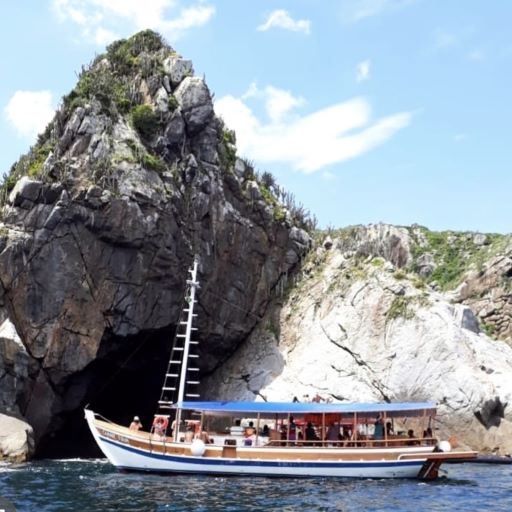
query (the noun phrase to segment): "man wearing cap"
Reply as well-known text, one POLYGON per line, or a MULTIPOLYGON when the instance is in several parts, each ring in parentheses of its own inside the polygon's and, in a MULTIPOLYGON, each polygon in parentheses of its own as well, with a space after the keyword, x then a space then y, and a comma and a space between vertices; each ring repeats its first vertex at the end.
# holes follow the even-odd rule
POLYGON ((142 425, 138 416, 135 416, 129 427, 131 431, 132 430, 139 431, 142 427, 142 425))

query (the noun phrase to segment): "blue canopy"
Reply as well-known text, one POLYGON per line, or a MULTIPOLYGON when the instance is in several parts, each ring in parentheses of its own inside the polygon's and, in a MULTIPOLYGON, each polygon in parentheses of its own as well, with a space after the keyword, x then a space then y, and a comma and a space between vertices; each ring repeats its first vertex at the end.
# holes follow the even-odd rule
POLYGON ((172 408, 199 411, 209 414, 216 414, 221 415, 229 413, 238 413, 243 415, 256 414, 269 417, 277 415, 282 416, 292 415, 333 413, 350 414, 356 413, 360 417, 374 417, 379 413, 385 413, 389 417, 408 417, 435 414, 436 404, 432 402, 410 403, 332 403, 300 402, 257 402, 235 401, 186 401, 172 405, 172 408))

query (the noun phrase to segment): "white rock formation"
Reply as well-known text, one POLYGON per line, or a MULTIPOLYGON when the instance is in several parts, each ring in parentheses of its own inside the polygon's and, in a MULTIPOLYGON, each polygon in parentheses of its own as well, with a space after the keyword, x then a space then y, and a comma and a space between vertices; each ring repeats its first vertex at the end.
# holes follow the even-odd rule
POLYGON ((279 345, 274 336, 262 336, 258 333, 232 357, 222 372, 222 378, 210 384, 216 396, 227 398, 247 398, 259 395, 267 400, 280 401, 317 393, 333 400, 362 402, 391 401, 433 401, 438 403, 438 435, 445 435, 449 429, 464 443, 478 449, 512 453, 511 416, 505 405, 512 402, 512 348, 503 342, 493 340, 479 331, 476 319, 468 307, 451 304, 442 294, 417 288, 402 273, 386 272, 381 258, 363 263, 354 258, 345 259, 340 251, 318 249, 315 256, 317 264, 304 267, 311 271, 294 290, 281 310, 281 329, 279 345), (267 368, 265 378, 257 379, 263 368, 267 368), (253 349, 257 339, 258 353, 253 349), (474 415, 481 415, 481 423, 474 415))

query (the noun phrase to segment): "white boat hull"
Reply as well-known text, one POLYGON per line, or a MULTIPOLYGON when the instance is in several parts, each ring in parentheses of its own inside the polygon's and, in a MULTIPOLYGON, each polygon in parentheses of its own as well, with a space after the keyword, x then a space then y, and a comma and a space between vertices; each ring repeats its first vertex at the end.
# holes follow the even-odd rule
MULTIPOLYGON (((359 450, 362 460, 343 460, 342 450, 337 450, 341 456, 335 460, 305 459, 300 456, 312 451, 308 449, 294 449, 293 454, 297 458, 269 459, 268 454, 273 448, 247 448, 238 450, 246 453, 250 450, 251 458, 202 457, 184 454, 158 453, 154 451, 128 445, 125 441, 116 439, 112 436, 102 435, 95 426, 94 413, 86 410, 86 416, 92 432, 99 447, 112 464, 121 469, 154 472, 237 475, 252 475, 274 477, 346 477, 369 478, 416 478, 426 460, 427 452, 423 455, 418 453, 418 459, 398 460, 385 459, 384 454, 390 450, 381 450, 383 457, 378 461, 378 450, 359 450), (369 452, 373 453, 372 461, 367 458, 369 452)), ((167 443, 168 447, 183 446, 183 443, 167 443)), ((354 450, 346 452, 354 454, 354 450)))

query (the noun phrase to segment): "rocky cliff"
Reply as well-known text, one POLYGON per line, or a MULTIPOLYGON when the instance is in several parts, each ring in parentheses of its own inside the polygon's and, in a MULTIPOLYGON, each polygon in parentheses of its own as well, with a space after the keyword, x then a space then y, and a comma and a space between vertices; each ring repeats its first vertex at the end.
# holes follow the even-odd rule
POLYGON ((319 236, 317 247, 308 257, 302 269, 302 276, 288 291, 251 337, 209 382, 209 389, 217 391, 212 396, 235 396, 249 399, 286 400, 319 394, 326 399, 345 401, 435 401, 440 403, 436 435, 455 433, 461 443, 483 451, 512 454, 512 413, 508 406, 512 401, 512 350, 507 330, 510 277, 507 273, 512 247, 510 237, 461 233, 435 233, 418 226, 407 228, 383 225, 350 228, 319 236))
POLYGON ((194 255, 199 255, 201 290, 199 322, 203 373, 210 372, 223 362, 250 333, 264 314, 279 282, 294 270, 312 242, 303 229, 308 222, 301 210, 281 205, 270 183, 263 182, 249 163, 237 157, 234 136, 214 114, 211 94, 203 79, 194 76, 192 63, 182 58, 155 33, 148 31, 114 43, 88 67, 83 69, 76 88, 64 99, 54 119, 32 149, 13 166, 3 185, 3 209, 0 241, 1 326, 0 335, 0 412, 26 420, 34 429, 39 448, 53 454, 66 437, 75 438, 83 423, 80 409, 101 391, 99 401, 123 422, 137 407, 141 415, 153 413, 162 374, 157 372, 168 358, 168 337, 179 317, 187 274, 194 255), (103 392, 102 385, 121 370, 116 388, 103 392), (122 362, 139 350, 122 369, 122 362))
POLYGON ((436 400, 440 405, 438 433, 453 428, 465 444, 489 451, 510 452, 512 383, 511 313, 512 245, 508 236, 450 232, 434 233, 423 227, 359 226, 317 233, 314 249, 309 234, 313 224, 275 184, 270 174, 258 175, 250 163, 236 156, 235 137, 214 114, 211 93, 202 79, 195 77, 191 62, 182 58, 152 31, 113 44, 81 73, 77 86, 63 101, 54 119, 33 148, 13 166, 2 187, 2 222, 0 229, 0 414, 7 435, 0 439, 0 454, 18 460, 32 453, 34 435, 39 455, 86 454, 92 441, 80 411, 87 402, 114 421, 127 422, 134 413, 150 423, 169 355, 169 342, 178 321, 188 267, 196 254, 200 259, 198 325, 203 396, 212 398, 287 399, 317 392, 332 400, 373 401, 436 400))

